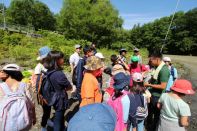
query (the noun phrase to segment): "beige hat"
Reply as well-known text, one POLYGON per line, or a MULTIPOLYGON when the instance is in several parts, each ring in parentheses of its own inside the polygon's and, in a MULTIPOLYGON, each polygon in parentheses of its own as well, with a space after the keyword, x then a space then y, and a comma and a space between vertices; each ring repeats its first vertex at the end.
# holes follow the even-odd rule
POLYGON ((115 64, 113 68, 112 69, 112 75, 115 75, 121 72, 123 73, 127 73, 126 72, 122 65, 118 64, 116 66, 115 64))
POLYGON ((103 67, 103 65, 100 59, 95 56, 90 56, 92 57, 87 58, 86 65, 83 67, 87 70, 90 70, 91 71, 99 69, 103 67))

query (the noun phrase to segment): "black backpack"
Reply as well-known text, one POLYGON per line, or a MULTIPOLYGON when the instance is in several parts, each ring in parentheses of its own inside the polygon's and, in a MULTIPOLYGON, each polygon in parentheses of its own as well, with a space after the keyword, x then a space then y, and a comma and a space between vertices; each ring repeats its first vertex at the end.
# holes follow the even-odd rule
POLYGON ((40 75, 40 80, 39 84, 37 97, 38 99, 38 103, 42 105, 45 104, 49 105, 50 106, 51 106, 55 103, 52 103, 52 100, 55 93, 55 89, 52 83, 51 84, 50 76, 55 72, 57 71, 55 70, 45 73, 42 73, 41 77, 40 75))

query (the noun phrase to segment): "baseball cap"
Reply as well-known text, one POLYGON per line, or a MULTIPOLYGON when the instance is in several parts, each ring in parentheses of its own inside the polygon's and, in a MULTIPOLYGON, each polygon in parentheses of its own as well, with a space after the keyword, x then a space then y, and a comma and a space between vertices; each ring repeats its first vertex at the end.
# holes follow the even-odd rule
POLYGON ((81 48, 81 45, 77 44, 75 45, 75 49, 80 48, 81 48))

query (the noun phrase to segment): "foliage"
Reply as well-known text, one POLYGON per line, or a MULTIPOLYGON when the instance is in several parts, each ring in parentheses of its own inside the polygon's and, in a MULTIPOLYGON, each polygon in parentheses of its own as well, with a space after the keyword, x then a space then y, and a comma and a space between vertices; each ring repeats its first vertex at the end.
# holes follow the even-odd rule
POLYGON ((109 0, 101 1, 90 2, 90 0, 64 0, 64 4, 62 9, 58 17, 59 29, 59 31, 63 32, 66 38, 73 39, 84 39, 98 44, 98 46, 106 47, 110 47, 112 43, 113 36, 115 29, 116 29, 122 26, 122 20, 118 15, 118 11, 114 9, 112 5, 109 0))
POLYGON ((7 18, 9 23, 13 24, 17 24, 29 26, 34 26, 36 30, 41 29, 55 30, 55 23, 56 21, 53 14, 52 13, 49 9, 48 6, 43 3, 39 1, 33 0, 12 0, 10 5, 7 10, 7 18))

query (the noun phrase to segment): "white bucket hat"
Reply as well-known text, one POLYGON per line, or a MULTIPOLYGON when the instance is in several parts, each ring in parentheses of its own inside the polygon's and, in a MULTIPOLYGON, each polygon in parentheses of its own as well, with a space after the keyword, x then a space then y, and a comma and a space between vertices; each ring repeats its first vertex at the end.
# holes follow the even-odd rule
POLYGON ((163 61, 171 62, 171 58, 169 57, 165 57, 164 56, 163 61))
POLYGON ((2 69, 2 70, 11 71, 21 71, 20 67, 18 65, 14 64, 9 64, 5 65, 2 69))

